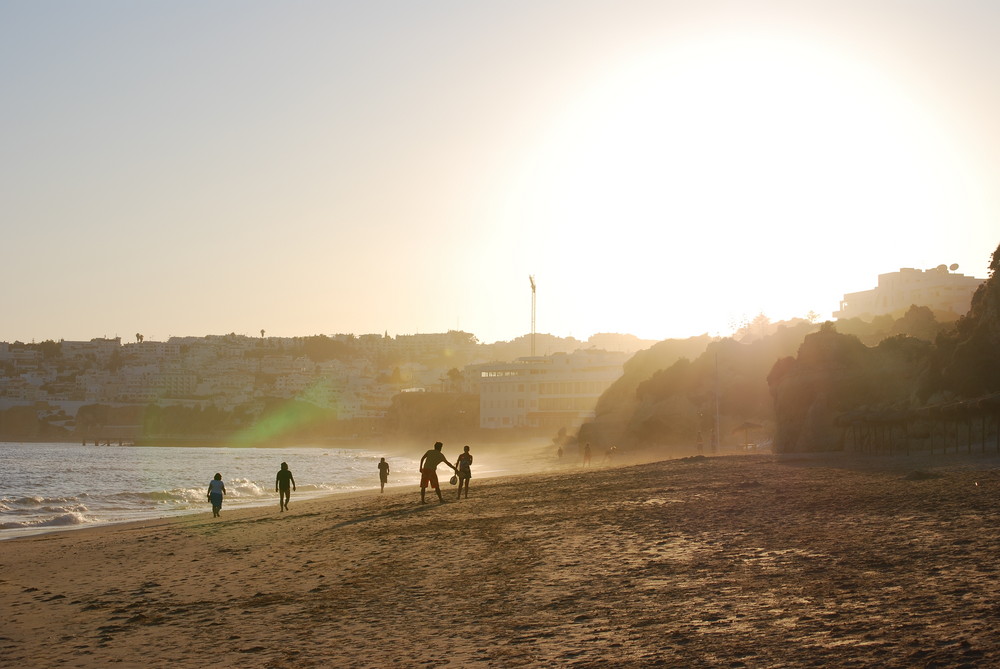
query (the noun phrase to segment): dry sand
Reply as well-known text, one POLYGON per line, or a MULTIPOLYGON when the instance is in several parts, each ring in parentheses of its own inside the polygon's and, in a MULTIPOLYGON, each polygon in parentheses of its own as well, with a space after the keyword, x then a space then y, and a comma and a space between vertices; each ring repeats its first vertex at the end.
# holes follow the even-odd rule
POLYGON ((248 509, 178 519, 52 534, 0 542, 0 665, 9 667, 204 666, 275 667, 545 666, 824 667, 1000 666, 1000 528, 1000 472, 996 459, 780 461, 769 455, 668 461, 649 465, 473 481, 469 500, 420 505, 418 488, 291 504, 291 511, 248 509))

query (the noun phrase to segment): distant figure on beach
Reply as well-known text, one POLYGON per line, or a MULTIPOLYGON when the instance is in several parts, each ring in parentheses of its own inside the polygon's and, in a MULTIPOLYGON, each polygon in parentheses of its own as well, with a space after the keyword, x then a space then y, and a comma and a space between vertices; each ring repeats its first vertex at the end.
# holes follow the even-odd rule
POLYGON ((557 450, 557 459, 561 459, 563 455, 563 450, 562 446, 559 446, 557 450))
POLYGON ((588 466, 591 462, 591 457, 592 453, 590 444, 588 441, 585 445, 583 452, 583 466, 588 466))
POLYGON ((458 480, 458 499, 461 499, 464 485, 466 500, 468 495, 469 482, 471 478, 471 465, 473 461, 473 457, 470 452, 470 447, 466 445, 463 453, 459 455, 456 461, 458 480))
POLYGON ((279 493, 279 509, 283 511, 288 509, 288 502, 290 498, 290 491, 296 489, 293 475, 289 469, 287 463, 282 462, 276 477, 275 491, 279 493))
POLYGON ((208 500, 212 505, 214 517, 219 517, 223 501, 223 498, 226 493, 226 489, 222 479, 221 473, 216 473, 213 480, 209 483, 207 495, 208 500))
POLYGON ((419 468, 421 475, 421 480, 420 484, 421 492, 421 503, 426 503, 425 494, 426 488, 428 484, 436 491, 439 501, 443 503, 444 501, 439 484, 436 470, 437 466, 443 462, 453 469, 457 475, 458 469, 449 462, 443 454, 441 450, 443 446, 442 442, 436 442, 433 448, 427 451, 422 457, 419 464, 419 468))
POLYGON ((381 487, 381 492, 384 493, 384 487, 387 482, 388 476, 390 470, 389 465, 383 456, 378 464, 379 475, 381 487))

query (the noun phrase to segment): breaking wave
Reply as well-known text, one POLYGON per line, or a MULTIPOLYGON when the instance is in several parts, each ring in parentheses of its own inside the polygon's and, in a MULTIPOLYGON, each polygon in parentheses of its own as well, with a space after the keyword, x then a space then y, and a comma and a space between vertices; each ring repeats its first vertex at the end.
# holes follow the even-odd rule
POLYGON ((14 521, 0 522, 0 529, 25 529, 55 527, 69 527, 89 524, 97 521, 87 517, 82 512, 71 512, 60 514, 50 518, 34 519, 19 521, 14 521))

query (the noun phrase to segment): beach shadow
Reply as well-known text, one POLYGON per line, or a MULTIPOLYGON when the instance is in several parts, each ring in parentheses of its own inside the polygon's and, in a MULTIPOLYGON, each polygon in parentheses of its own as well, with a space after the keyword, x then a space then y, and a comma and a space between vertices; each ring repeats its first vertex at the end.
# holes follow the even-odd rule
POLYGON ((441 503, 435 502, 417 506, 407 507, 382 512, 345 520, 330 526, 329 530, 334 530, 366 522, 382 519, 387 519, 400 517, 425 512, 437 506, 441 503))

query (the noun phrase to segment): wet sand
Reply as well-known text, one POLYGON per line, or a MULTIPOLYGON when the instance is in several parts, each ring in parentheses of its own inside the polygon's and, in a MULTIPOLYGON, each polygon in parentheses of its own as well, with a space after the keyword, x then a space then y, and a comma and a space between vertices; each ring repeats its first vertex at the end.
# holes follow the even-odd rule
POLYGON ((780 460, 772 456, 735 456, 472 481, 470 499, 420 505, 417 487, 291 504, 291 512, 256 508, 182 518, 49 534, 0 542, 0 665, 32 667, 194 667, 569 666, 882 667, 1000 666, 1000 528, 1000 461, 980 458, 869 459, 855 465, 841 459, 780 460))

